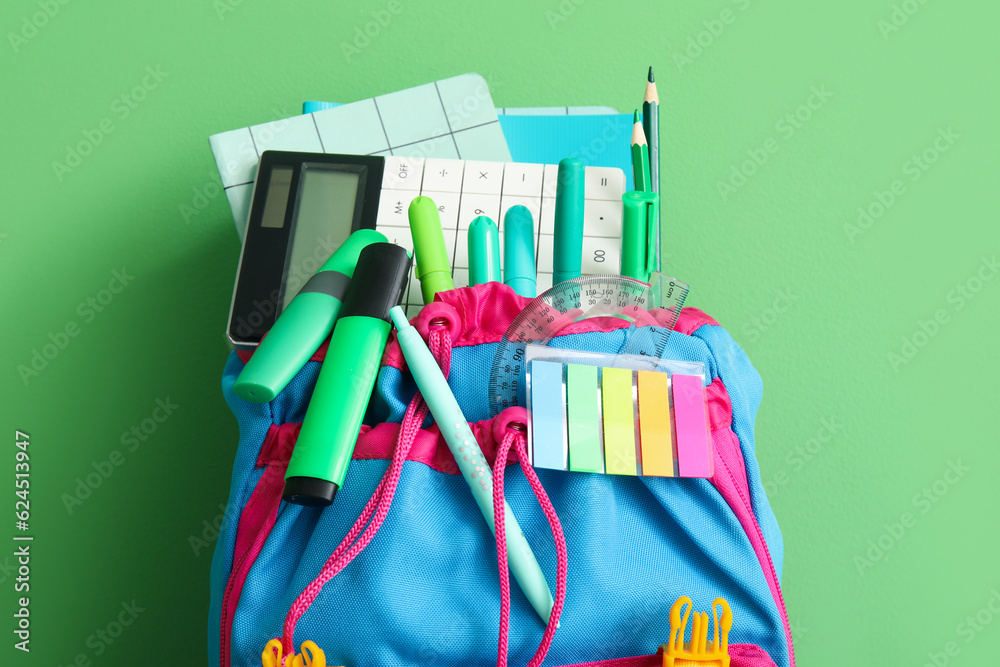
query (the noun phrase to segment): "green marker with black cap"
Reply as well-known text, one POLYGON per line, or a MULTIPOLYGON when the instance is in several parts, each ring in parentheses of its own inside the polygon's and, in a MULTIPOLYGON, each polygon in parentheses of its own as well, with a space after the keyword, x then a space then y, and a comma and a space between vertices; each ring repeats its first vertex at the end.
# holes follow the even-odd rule
POLYGON ((273 400, 285 387, 331 333, 339 313, 360 253, 366 246, 388 240, 382 233, 369 229, 354 231, 306 283, 283 311, 256 349, 237 379, 233 387, 234 393, 249 402, 262 403, 273 400))
POLYGON ((391 326, 390 309, 400 303, 406 287, 412 259, 404 248, 390 243, 375 243, 364 248, 361 252, 312 395, 305 417, 286 472, 283 499, 289 502, 309 506, 326 506, 331 504, 338 489, 342 486, 374 385, 391 326))

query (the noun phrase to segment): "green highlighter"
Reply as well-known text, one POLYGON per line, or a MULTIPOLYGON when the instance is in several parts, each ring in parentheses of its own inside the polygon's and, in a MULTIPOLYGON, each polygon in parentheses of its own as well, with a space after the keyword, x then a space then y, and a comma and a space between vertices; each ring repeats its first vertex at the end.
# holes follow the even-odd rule
POLYGON ((553 244, 553 284, 558 284, 581 276, 584 228, 585 192, 585 168, 581 160, 574 158, 564 158, 558 165, 553 244))
POLYGON ((261 403, 273 400, 304 365, 332 331, 361 251, 369 245, 387 241, 382 233, 370 229, 362 229, 352 233, 333 254, 306 283, 283 311, 261 342, 235 382, 232 390, 246 401, 261 403))
POLYGON ((646 191, 627 191, 622 197, 624 206, 623 218, 621 258, 621 275, 648 283, 658 264, 659 250, 657 243, 657 232, 659 228, 659 194, 646 191))
POLYGON ((411 262, 406 250, 392 243, 375 243, 364 248, 361 252, 323 363, 286 472, 283 499, 292 503, 310 506, 326 506, 332 503, 336 492, 343 484, 375 382, 390 329, 390 309, 399 304, 407 284, 411 262))
POLYGON ((498 228, 495 222, 487 216, 478 216, 471 222, 468 233, 469 277, 469 285, 472 286, 484 283, 501 281, 501 269, 498 228))
POLYGON ((408 208, 408 215, 417 267, 416 273, 421 285, 421 292, 425 303, 432 303, 435 293, 453 289, 454 285, 438 209, 434 201, 430 197, 418 196, 412 200, 408 208))

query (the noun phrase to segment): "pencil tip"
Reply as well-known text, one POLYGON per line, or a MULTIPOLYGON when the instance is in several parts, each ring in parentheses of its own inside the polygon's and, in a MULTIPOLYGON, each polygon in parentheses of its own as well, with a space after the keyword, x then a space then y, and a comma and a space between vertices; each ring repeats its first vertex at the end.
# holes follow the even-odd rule
POLYGON ((634 123, 640 123, 641 121, 639 110, 635 110, 634 115, 634 123))
POLYGON ((652 65, 651 67, 650 65, 648 72, 648 82, 653 83, 655 82, 652 65))

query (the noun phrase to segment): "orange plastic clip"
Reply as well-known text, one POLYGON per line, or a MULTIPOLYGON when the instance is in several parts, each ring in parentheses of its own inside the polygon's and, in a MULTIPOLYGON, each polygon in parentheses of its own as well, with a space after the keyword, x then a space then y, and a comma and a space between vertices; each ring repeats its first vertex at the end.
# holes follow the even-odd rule
POLYGON ((302 643, 299 655, 293 653, 283 658, 283 649, 280 639, 272 639, 266 646, 262 654, 262 667, 327 667, 325 656, 324 652, 314 642, 307 640, 302 643))
POLYGON ((708 643, 709 617, 707 613, 694 612, 690 643, 684 641, 688 622, 692 615, 693 605, 692 600, 686 596, 681 596, 670 608, 670 626, 669 643, 662 646, 663 652, 663 667, 711 666, 716 667, 729 667, 730 659, 728 652, 728 634, 732 624, 732 613, 726 600, 720 597, 713 601, 712 606, 715 628, 715 634, 712 643, 708 643), (722 610, 721 619, 718 613, 719 606, 722 610))

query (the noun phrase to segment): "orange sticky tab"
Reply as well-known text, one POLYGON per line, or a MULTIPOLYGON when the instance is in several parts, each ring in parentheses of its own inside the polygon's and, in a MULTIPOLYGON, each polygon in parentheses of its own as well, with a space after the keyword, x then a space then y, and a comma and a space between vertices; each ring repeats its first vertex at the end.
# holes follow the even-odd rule
POLYGON ((662 372, 638 371, 638 388, 639 426, 643 475, 673 477, 674 473, 673 444, 671 430, 667 374, 662 372))

